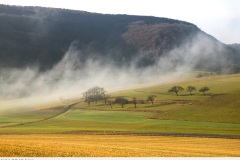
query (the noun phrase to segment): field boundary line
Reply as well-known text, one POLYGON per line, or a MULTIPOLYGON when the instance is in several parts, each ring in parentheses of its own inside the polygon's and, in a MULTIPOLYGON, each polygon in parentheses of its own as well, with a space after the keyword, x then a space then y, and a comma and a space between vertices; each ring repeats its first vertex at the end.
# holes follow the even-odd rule
POLYGON ((192 133, 180 133, 162 132, 130 132, 106 131, 102 131, 97 132, 91 131, 69 131, 71 132, 67 132, 57 133, 58 134, 70 134, 95 135, 125 135, 142 136, 165 136, 182 137, 194 137, 211 138, 218 138, 235 139, 240 139, 240 136, 236 135, 224 135, 216 134, 192 133))

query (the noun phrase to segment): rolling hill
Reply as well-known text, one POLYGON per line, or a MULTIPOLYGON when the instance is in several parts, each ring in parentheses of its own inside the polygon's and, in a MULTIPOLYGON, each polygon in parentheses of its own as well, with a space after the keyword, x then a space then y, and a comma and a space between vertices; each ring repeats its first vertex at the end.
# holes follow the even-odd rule
MULTIPOLYGON (((182 81, 169 82, 162 84, 155 85, 151 87, 140 87, 133 89, 110 93, 111 99, 121 96, 131 100, 134 96, 138 101, 142 100, 135 109, 134 104, 126 104, 123 109, 120 104, 114 104, 112 108, 103 102, 94 103, 90 106, 86 103, 78 99, 72 101, 67 103, 57 102, 48 105, 38 104, 38 107, 34 106, 30 109, 12 110, 5 112, 0 112, 1 116, 0 121, 0 132, 5 134, 52 133, 76 133, 119 134, 162 135, 197 136, 230 137, 239 137, 240 129, 239 108, 240 104, 239 97, 239 83, 240 76, 240 74, 228 76, 213 76, 201 78, 190 79, 182 81), (198 89, 203 86, 207 86, 211 89, 205 96, 196 90, 191 96, 187 91, 183 91, 177 96, 167 90, 175 85, 179 85, 185 88, 189 85, 193 85, 198 89), (148 95, 157 95, 153 105, 146 101, 148 95)), ((14 101, 8 101, 9 104, 14 101)), ((16 102, 21 100, 13 100, 16 102)))
POLYGON ((116 91, 110 93, 111 100, 121 96, 131 100, 134 96, 139 102, 136 108, 131 104, 126 104, 123 109, 120 104, 115 104, 111 107, 103 102, 93 103, 89 107, 81 98, 57 101, 52 101, 48 103, 40 103, 33 105, 29 108, 19 107, 19 105, 30 102, 29 99, 17 99, 0 101, 0 156, 7 157, 94 157, 158 157, 224 157, 235 157, 239 156, 240 120, 240 104, 239 95, 240 87, 239 83, 240 77, 239 73, 231 75, 215 75, 199 78, 193 78, 182 80, 176 80, 158 84, 144 84, 134 88, 116 91), (189 96, 189 92, 183 91, 177 96, 167 90, 175 85, 179 85, 185 88, 189 85, 193 85, 198 89, 203 86, 207 86, 211 89, 205 96, 197 91, 195 91, 189 96), (153 105, 149 102, 145 101, 147 96, 153 94, 157 96, 153 105), (16 107, 10 110, 8 107, 13 105, 16 107), (1 107, 8 108, 3 112, 1 107))

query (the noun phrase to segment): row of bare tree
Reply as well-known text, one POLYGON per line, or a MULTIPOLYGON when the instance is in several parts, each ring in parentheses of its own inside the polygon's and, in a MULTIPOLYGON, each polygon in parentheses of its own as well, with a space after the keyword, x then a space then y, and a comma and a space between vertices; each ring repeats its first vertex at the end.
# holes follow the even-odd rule
MULTIPOLYGON (((172 92, 176 94, 178 97, 178 92, 181 91, 185 90, 184 89, 183 87, 179 86, 174 86, 167 92, 172 92)), ((193 91, 197 91, 196 87, 192 86, 188 86, 186 89, 188 93, 189 91, 189 93, 191 96, 193 91)), ((210 90, 207 86, 206 86, 201 88, 200 87, 199 92, 202 92, 205 97, 206 94, 204 93, 210 90)))
POLYGON ((104 101, 104 103, 110 105, 111 109, 114 104, 120 104, 122 107, 123 108, 125 104, 134 104, 135 108, 137 107, 137 104, 145 104, 143 103, 148 102, 150 101, 153 105, 154 100, 156 96, 157 95, 150 95, 148 96, 146 101, 144 100, 137 100, 136 96, 135 98, 134 96, 131 101, 123 97, 116 97, 113 101, 113 97, 110 97, 104 89, 105 88, 103 88, 96 86, 91 88, 90 89, 83 93, 84 101, 88 103, 89 107, 92 102, 98 103, 96 102, 100 101, 104 101))
MULTIPOLYGON (((104 103, 109 105, 112 109, 113 104, 120 104, 122 108, 123 108, 125 104, 134 104, 135 108, 137 107, 137 104, 143 104, 146 102, 151 102, 153 105, 156 95, 149 95, 146 100, 137 100, 136 96, 135 98, 134 96, 131 101, 123 97, 116 97, 114 101, 112 96, 111 98, 110 96, 103 88, 96 86, 91 88, 90 89, 83 93, 84 99, 84 101, 88 103, 89 107, 92 102, 98 103, 96 102, 100 101, 104 101, 104 103)), ((184 88, 180 86, 173 86, 170 90, 169 88, 169 92, 174 92, 178 97, 178 92, 184 90, 184 88)), ((188 91, 191 96, 192 94, 192 92, 197 90, 196 87, 192 86, 188 86, 187 89, 187 93, 188 91)), ((205 92, 209 91, 210 89, 207 87, 203 87, 199 89, 199 92, 202 92, 204 95, 205 97, 205 92)))

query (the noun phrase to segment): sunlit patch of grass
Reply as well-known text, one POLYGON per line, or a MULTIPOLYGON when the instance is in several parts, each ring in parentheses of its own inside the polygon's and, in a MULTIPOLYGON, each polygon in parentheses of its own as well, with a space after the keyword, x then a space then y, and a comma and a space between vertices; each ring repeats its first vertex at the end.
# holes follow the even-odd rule
POLYGON ((137 104, 136 109, 133 104, 126 104, 123 109, 120 104, 114 104, 111 109, 109 105, 99 101, 98 103, 93 102, 89 107, 87 103, 82 102, 74 106, 67 112, 56 117, 51 117, 57 114, 68 105, 54 105, 54 103, 49 107, 38 107, 34 109, 15 113, 10 113, 6 115, 1 115, 0 122, 0 133, 60 133, 76 131, 78 132, 85 131, 101 132, 108 131, 145 132, 167 132, 212 134, 229 135, 240 135, 240 100, 239 96, 240 86, 240 75, 217 76, 214 76, 196 79, 168 83, 157 85, 153 87, 147 87, 125 90, 109 94, 112 100, 121 95, 131 101, 134 96, 138 100, 146 100, 148 95, 156 95, 153 106, 149 101, 142 104, 137 104), (189 95, 186 91, 182 91, 178 96, 172 93, 168 93, 168 89, 175 85, 179 85, 185 88, 189 85, 199 88, 207 85, 210 89, 206 96, 198 92, 193 92, 193 95, 189 95), (38 120, 44 119, 50 117, 49 119, 38 122, 38 120), (10 126, 18 123, 24 125, 10 126), (35 122, 29 124, 24 122, 35 122))

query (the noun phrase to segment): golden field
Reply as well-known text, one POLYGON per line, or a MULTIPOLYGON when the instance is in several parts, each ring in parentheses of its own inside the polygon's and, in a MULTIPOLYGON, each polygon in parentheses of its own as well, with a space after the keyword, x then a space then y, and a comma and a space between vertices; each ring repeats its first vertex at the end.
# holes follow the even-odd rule
POLYGON ((0 157, 195 157, 193 156, 202 157, 240 157, 240 139, 209 138, 191 137, 152 136, 119 135, 92 135, 58 134, 34 134, 30 135, 0 135, 0 157))

